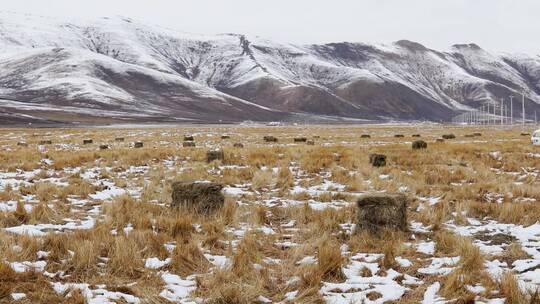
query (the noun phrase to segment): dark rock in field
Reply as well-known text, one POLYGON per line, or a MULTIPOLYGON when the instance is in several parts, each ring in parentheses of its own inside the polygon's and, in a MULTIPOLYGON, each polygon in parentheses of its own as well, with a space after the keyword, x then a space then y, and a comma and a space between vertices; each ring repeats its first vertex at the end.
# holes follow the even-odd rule
POLYGON ((182 143, 182 146, 185 147, 194 147, 196 146, 195 142, 191 141, 186 141, 182 143))
POLYGON ((421 149, 426 149, 427 147, 427 143, 425 141, 421 140, 417 140, 412 143, 412 149, 416 149, 414 150, 421 149))
POLYGON ((405 136, 402 134, 397 134, 393 136, 396 138, 402 138, 405 136))
POLYGON ((144 146, 143 142, 139 141, 138 141, 134 143, 134 148, 142 148, 144 146))
POLYGON ((181 208, 200 213, 208 214, 222 207, 225 199, 221 191, 223 187, 222 184, 201 182, 176 182, 172 184, 172 207, 181 208))
POLYGON ((521 133, 521 136, 530 136, 530 133, 529 133, 523 132, 525 133, 521 133))
POLYGON ((380 154, 370 154, 370 163, 375 167, 381 167, 386 166, 386 155, 380 154))
POLYGON ((313 137, 314 139, 318 139, 321 137, 318 135, 314 135, 313 137))
POLYGON ((477 132, 475 132, 474 134, 473 132, 473 136, 477 137, 481 137, 483 135, 481 133, 477 132))
POLYGON ((125 140, 125 138, 123 137, 119 137, 115 138, 115 141, 118 142, 124 142, 125 140))
POLYGON ((278 139, 276 137, 272 136, 264 136, 263 138, 265 142, 278 142, 278 139))
POLYGON ((445 134, 441 136, 443 137, 441 138, 446 139, 454 139, 457 137, 453 134, 445 134))
POLYGON ((17 146, 26 147, 28 146, 28 143, 24 142, 19 142, 18 141, 17 146))
POLYGON ((184 135, 184 141, 194 141, 194 137, 191 135, 184 135))
POLYGON ((216 160, 221 160, 222 162, 224 158, 224 154, 223 150, 211 150, 207 151, 207 162, 209 163, 216 160))
POLYGON ((468 138, 472 138, 475 136, 472 134, 466 134, 465 137, 468 138))
POLYGON ((241 143, 234 143, 233 147, 238 148, 244 148, 244 145, 241 143))
POLYGON ((407 215, 407 198, 402 194, 395 194, 377 193, 375 194, 367 194, 360 197, 357 202, 357 218, 355 232, 358 233, 365 231, 379 236, 385 229, 408 232, 407 215))
POLYGON ((104 145, 100 145, 99 148, 101 150, 106 150, 110 148, 110 146, 109 145, 103 144, 104 145))
POLYGON ((417 138, 421 137, 421 135, 419 134, 413 134, 412 137, 417 138))
POLYGON ((307 142, 307 138, 305 137, 296 137, 298 138, 294 138, 294 142, 307 142))
POLYGON ((83 139, 83 144, 85 145, 94 143, 93 142, 93 140, 91 139, 83 139))
POLYGON ((313 140, 309 140, 305 143, 308 145, 315 145, 315 142, 313 140))
POLYGON ((223 135, 222 134, 221 139, 230 139, 230 136, 228 135, 223 135))
POLYGON ((371 136, 367 134, 363 134, 362 133, 361 138, 371 138, 371 136))
POLYGON ((50 140, 42 140, 38 143, 41 145, 51 145, 52 143, 52 141, 50 140))

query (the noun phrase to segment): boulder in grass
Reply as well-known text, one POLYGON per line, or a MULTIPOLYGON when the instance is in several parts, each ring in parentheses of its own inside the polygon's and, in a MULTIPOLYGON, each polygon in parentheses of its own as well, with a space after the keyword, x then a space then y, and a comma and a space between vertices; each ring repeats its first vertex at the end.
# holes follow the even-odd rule
POLYGON ((196 212, 206 214, 212 213, 223 206, 225 198, 221 191, 224 186, 220 184, 207 182, 174 182, 172 185, 172 207, 185 209, 196 212))
POLYGON ((93 140, 91 139, 83 139, 83 145, 92 144, 93 142, 93 140))
POLYGON ((444 139, 448 139, 446 140, 450 139, 454 139, 457 137, 453 134, 446 134, 442 135, 443 140, 444 139))
POLYGON ((366 194, 358 198, 357 203, 357 212, 355 233, 365 232, 364 231, 375 235, 379 235, 385 230, 408 231, 407 216, 407 200, 404 194, 375 193, 376 194, 366 194))
POLYGON ((223 161, 224 157, 224 153, 223 150, 219 149, 220 150, 211 150, 207 151, 207 162, 209 163, 213 161, 218 160, 223 161))
POLYGON ((118 142, 124 142, 125 140, 125 138, 123 137, 119 137, 115 138, 115 141, 118 142))
POLYGON ((421 140, 417 140, 412 143, 412 149, 417 150, 422 149, 426 149, 427 147, 427 143, 425 141, 421 140))
POLYGON ((23 147, 27 147, 28 145, 28 143, 24 142, 19 142, 18 141, 17 146, 23 147))
POLYGON ((380 154, 370 154, 370 163, 375 167, 381 167, 386 166, 386 155, 380 154))
POLYGON ((363 134, 362 133, 361 138, 371 138, 371 136, 367 134, 363 134))
POLYGON ((110 148, 110 146, 106 144, 103 144, 99 146, 99 149, 102 150, 106 150, 110 148))
POLYGON ((139 141, 138 141, 134 143, 134 148, 142 148, 144 146, 143 142, 139 141))
POLYGON ((308 145, 315 145, 315 142, 313 140, 309 140, 305 143, 308 145))
POLYGON ((472 138, 475 136, 472 134, 467 134, 466 133, 465 138, 472 138))
POLYGON ((196 146, 195 142, 191 141, 186 141, 182 143, 182 146, 185 147, 194 147, 196 146))
POLYGON ((244 145, 241 143, 235 143, 234 142, 233 147, 238 148, 244 148, 244 145))
POLYGON ((483 135, 481 133, 477 132, 476 132, 472 134, 476 137, 480 137, 483 135))
POLYGON ((314 139, 318 139, 321 137, 318 135, 314 135, 313 137, 314 139))
POLYGON ((530 136, 530 133, 523 132, 522 134, 521 132, 521 136, 530 136))
POLYGON ((294 142, 307 142, 307 138, 305 137, 296 137, 298 138, 294 138, 294 142))
POLYGON ((412 137, 417 138, 421 137, 421 135, 419 134, 413 134, 412 137))
POLYGON ((265 142, 278 142, 278 139, 276 137, 267 135, 268 136, 264 136, 263 138, 265 142))
POLYGON ((184 141, 194 141, 194 137, 191 135, 184 135, 184 141))
POLYGON ((52 141, 50 140, 42 140, 38 143, 41 145, 51 145, 52 143, 52 141))
POLYGON ((221 139, 230 139, 230 136, 228 135, 223 135, 222 134, 221 139))

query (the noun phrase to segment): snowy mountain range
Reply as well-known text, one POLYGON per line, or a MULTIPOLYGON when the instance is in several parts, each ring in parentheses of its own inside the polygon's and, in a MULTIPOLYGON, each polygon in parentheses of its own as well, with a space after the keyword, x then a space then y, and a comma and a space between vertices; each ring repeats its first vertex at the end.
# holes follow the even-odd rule
POLYGON ((59 122, 98 123, 121 122, 221 122, 294 120, 332 121, 447 120, 463 111, 491 103, 499 105, 501 99, 515 94, 514 111, 521 112, 521 92, 525 94, 528 113, 540 110, 540 57, 521 54, 492 54, 473 44, 454 45, 447 51, 436 51, 414 42, 403 40, 391 44, 339 43, 304 45, 278 43, 257 37, 234 34, 208 36, 189 34, 120 17, 83 21, 69 21, 39 16, 0 12, 0 124, 33 122, 52 123, 59 122))

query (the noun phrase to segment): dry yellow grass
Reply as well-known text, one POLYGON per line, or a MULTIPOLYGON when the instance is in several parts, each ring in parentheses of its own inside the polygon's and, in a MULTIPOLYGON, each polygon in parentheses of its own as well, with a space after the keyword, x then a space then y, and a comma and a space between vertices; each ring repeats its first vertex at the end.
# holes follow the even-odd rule
POLYGON ((321 288, 327 283, 346 281, 343 269, 352 263, 350 256, 361 253, 384 254, 376 263, 380 272, 374 273, 366 267, 359 271, 361 277, 386 274, 391 270, 399 271, 398 282, 406 275, 423 279, 424 286, 410 288, 396 303, 420 303, 428 284, 442 282, 439 294, 448 300, 465 302, 476 297, 493 298, 505 296, 508 303, 523 303, 532 297, 518 288, 519 277, 510 271, 512 262, 531 258, 516 239, 508 238, 503 254, 486 254, 472 240, 491 238, 485 235, 457 236, 450 225, 468 226, 471 219, 518 225, 533 225, 540 217, 539 153, 516 128, 463 127, 430 125, 404 126, 300 126, 296 127, 186 126, 175 128, 119 129, 42 129, 0 130, 0 172, 0 180, 16 179, 21 182, 0 188, 0 217, 0 304, 17 291, 27 293, 22 303, 44 302, 85 302, 81 291, 59 294, 52 290, 50 282, 85 283, 127 293, 152 304, 168 301, 159 295, 167 287, 160 274, 166 272, 197 283, 191 296, 204 298, 209 303, 252 303, 262 296, 274 302, 303 303, 325 303, 321 288), (405 192, 410 199, 409 220, 423 226, 427 232, 414 231, 408 234, 389 231, 379 238, 366 234, 351 234, 355 210, 355 196, 365 191, 405 192), (169 208, 171 183, 176 180, 219 182, 239 191, 227 194, 225 205, 216 215, 203 216, 169 208), (423 275, 417 270, 430 264, 430 257, 462 257, 448 275, 423 275), (16 273, 6 262, 46 261, 45 271, 58 274, 50 278, 38 272, 16 273), (40 236, 21 236, 2 229, 24 225, 52 225, 40 236), (506 262, 508 273, 498 280, 487 273, 483 263, 495 259, 506 262), (388 166, 374 169, 368 162, 370 152, 388 155, 388 166), (419 134, 429 143, 426 151, 413 151, 410 146, 411 134, 419 134), (206 150, 223 147, 226 159, 206 164, 206 150), (89 219, 95 221, 90 229, 56 229, 69 221, 78 224, 89 219), (429 256, 416 250, 416 243, 434 241, 436 254, 429 256), (194 134, 197 148, 182 148, 183 134, 194 134), (148 258, 171 261, 156 270, 144 266, 148 258), (317 135, 315 146, 294 142, 293 138, 317 135), (435 139, 446 133, 456 134, 457 139, 435 144, 435 139), (44 138, 53 138, 53 145, 38 148, 37 143, 44 138), (476 295, 465 287, 478 284, 486 289, 476 295), (278 144, 263 143, 264 134, 279 138, 278 144), (113 198, 102 195, 119 189, 128 190, 113 198), (145 148, 133 149, 129 143, 143 141, 145 148), (99 143, 111 144, 111 150, 99 151, 99 143), (477 131, 484 134, 476 139, 463 136, 477 131), (82 145, 82 138, 93 138, 96 144, 82 145), (406 267, 397 262, 400 257, 413 263, 406 267), (244 149, 233 148, 233 142, 244 142, 244 149), (16 147, 18 141, 28 141, 29 147, 16 147), (300 264, 303 258, 314 258, 314 263, 300 264), (425 200, 438 197, 438 202, 431 205, 425 200), (115 142, 115 137, 126 137, 126 142, 115 142), (231 140, 221 139, 221 134, 230 134, 231 140), (404 134, 404 138, 394 138, 396 133, 404 134), (371 138, 361 138, 361 134, 370 134, 371 138), (40 250, 49 254, 37 257, 40 250), (296 297, 286 299, 292 291, 296 297))

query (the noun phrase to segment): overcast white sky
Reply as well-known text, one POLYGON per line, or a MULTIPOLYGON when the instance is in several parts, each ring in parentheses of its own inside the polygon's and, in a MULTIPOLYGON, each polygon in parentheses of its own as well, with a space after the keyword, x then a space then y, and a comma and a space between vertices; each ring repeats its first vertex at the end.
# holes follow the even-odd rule
POLYGON ((207 34, 230 32, 261 36, 280 41, 300 43, 336 42, 343 41, 380 42, 385 43, 405 39, 420 42, 431 48, 446 50, 451 44, 475 42, 485 49, 497 51, 522 52, 540 54, 540 0, 534 0, 326 0, 189 0, 0 0, 0 10, 37 14, 51 16, 86 18, 119 15, 188 32, 207 34))

